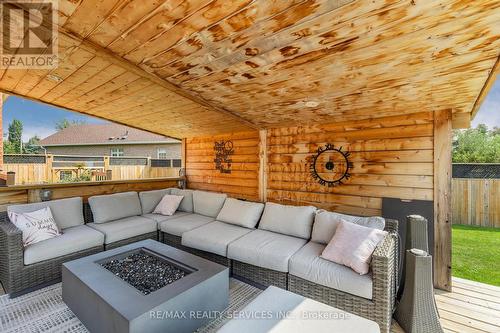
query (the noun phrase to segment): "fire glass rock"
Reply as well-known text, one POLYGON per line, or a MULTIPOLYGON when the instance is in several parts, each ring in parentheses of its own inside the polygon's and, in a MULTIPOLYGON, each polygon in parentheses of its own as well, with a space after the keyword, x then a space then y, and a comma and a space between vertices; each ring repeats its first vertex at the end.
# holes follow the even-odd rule
POLYGON ((189 273, 158 258, 143 251, 140 252, 132 254, 122 259, 109 261, 100 265, 105 268, 140 291, 145 295, 147 295, 176 281, 182 278, 189 273))

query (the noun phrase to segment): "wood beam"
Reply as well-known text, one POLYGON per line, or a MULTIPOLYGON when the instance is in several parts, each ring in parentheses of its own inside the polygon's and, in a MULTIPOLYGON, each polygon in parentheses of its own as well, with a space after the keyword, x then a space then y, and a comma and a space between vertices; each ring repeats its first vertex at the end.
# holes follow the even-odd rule
POLYGON ((259 199, 262 203, 267 201, 267 130, 259 130, 260 143, 259 141, 259 178, 258 182, 259 194, 259 199))
POLYGON ((452 114, 451 110, 441 110, 435 112, 434 125, 434 262, 434 284, 436 288, 451 291, 451 189, 451 170, 452 130, 452 114))
POLYGON ((459 113, 453 113, 452 116, 452 128, 455 129, 461 129, 470 128, 471 124, 471 114, 467 112, 463 112, 459 113))
POLYGON ((0 130, 2 134, 0 137, 0 170, 4 169, 3 168, 3 157, 4 149, 3 130, 3 105, 5 100, 7 99, 8 95, 1 92, 0 93, 0 130))
POLYGON ((497 76, 500 71, 500 57, 498 57, 494 65, 489 74, 489 75, 476 100, 471 111, 471 121, 475 117, 479 109, 489 92, 496 80, 497 76))

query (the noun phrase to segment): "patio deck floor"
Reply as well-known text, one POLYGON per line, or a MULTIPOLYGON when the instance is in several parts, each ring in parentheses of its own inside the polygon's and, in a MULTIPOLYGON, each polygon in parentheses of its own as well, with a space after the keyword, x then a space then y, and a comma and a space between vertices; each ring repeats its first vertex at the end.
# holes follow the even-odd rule
MULTIPOLYGON (((485 284, 459 278, 453 277, 453 288, 452 292, 447 292, 439 290, 436 291, 436 300, 441 318, 441 323, 445 332, 473 333, 496 332, 500 332, 500 287, 485 284)), ((405 332, 395 323, 392 332, 399 333, 405 332)))
MULTIPOLYGON (((499 287, 453 277, 453 292, 436 291, 436 299, 441 318, 441 322, 445 332, 473 333, 496 332, 500 332, 500 287, 499 287)), ((393 333, 405 333, 395 321, 392 330, 393 333)), ((0 286, 0 296, 4 293, 0 286)))

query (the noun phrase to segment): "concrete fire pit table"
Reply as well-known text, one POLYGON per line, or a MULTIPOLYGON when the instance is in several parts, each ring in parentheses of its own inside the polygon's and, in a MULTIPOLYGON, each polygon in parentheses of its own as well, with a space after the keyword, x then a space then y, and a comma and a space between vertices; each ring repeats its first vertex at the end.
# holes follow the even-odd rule
POLYGON ((229 288, 229 271, 226 267, 152 240, 146 240, 62 264, 62 290, 63 300, 88 329, 93 332, 192 332, 210 321, 228 306, 229 288), (176 273, 176 280, 155 291, 142 291, 109 270, 103 266, 121 261, 130 262, 130 255, 145 254, 158 266, 160 261, 174 267, 168 267, 176 273))

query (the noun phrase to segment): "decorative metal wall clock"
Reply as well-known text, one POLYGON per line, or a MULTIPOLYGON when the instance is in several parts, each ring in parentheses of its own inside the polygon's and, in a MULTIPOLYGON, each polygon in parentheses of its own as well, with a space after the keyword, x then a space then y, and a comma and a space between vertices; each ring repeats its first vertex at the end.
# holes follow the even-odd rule
POLYGON ((342 147, 336 148, 331 144, 327 144, 323 147, 319 147, 315 156, 314 154, 312 163, 310 165, 310 172, 312 177, 319 183, 324 186, 332 187, 338 185, 343 184, 343 181, 349 179, 351 175, 349 171, 354 166, 349 160, 350 153, 346 151, 342 151, 342 147))
POLYGON ((216 141, 214 145, 215 155, 214 161, 216 169, 220 171, 220 173, 224 173, 231 174, 231 169, 232 160, 230 157, 234 154, 233 141, 226 141, 222 140, 220 141, 216 141))

